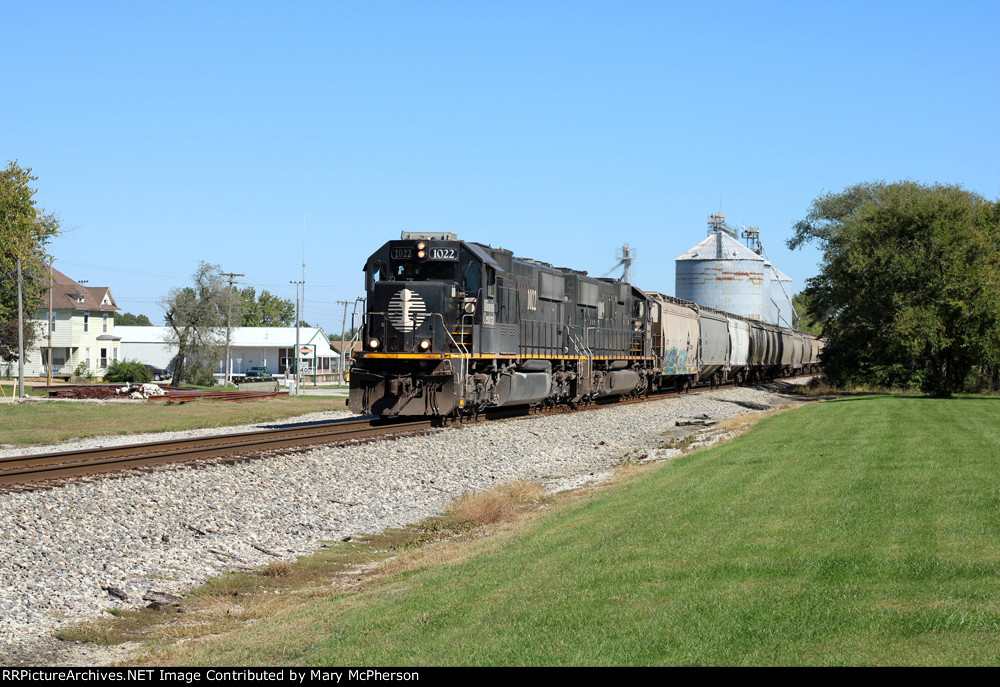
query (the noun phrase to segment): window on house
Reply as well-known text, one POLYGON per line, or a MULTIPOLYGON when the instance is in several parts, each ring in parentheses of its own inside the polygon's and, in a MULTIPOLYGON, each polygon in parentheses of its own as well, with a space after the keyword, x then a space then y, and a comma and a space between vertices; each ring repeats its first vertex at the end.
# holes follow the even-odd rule
POLYGON ((113 360, 116 361, 118 360, 118 348, 114 346, 113 351, 113 360))
POLYGON ((89 313, 84 313, 83 316, 83 329, 84 333, 89 332, 89 313))
POLYGON ((106 333, 108 332, 108 314, 104 312, 103 317, 103 332, 106 333))
POLYGON ((108 357, 107 359, 108 352, 108 348, 100 348, 100 352, 99 367, 106 368, 108 364, 108 357))
POLYGON ((56 320, 57 316, 55 312, 53 312, 51 316, 50 332, 51 331, 55 331, 56 329, 56 320))
POLYGON ((91 356, 91 349, 90 347, 86 347, 85 352, 85 357, 84 362, 87 368, 91 367, 90 366, 91 356))

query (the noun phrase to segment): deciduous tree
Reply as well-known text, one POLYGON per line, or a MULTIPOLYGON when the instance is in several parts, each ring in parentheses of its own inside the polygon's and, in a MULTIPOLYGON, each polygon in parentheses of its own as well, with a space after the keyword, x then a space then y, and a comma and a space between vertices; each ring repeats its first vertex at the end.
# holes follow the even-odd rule
POLYGON ((797 327, 801 331, 820 336, 822 335, 822 327, 819 321, 820 318, 814 313, 814 307, 810 298, 805 293, 801 292, 793 295, 792 302, 793 307, 799 318, 797 327))
MULTIPOLYGON (((48 287, 48 269, 45 248, 49 240, 58 232, 59 220, 38 207, 34 198, 36 191, 30 184, 37 179, 28 168, 23 169, 15 162, 8 162, 7 168, 0 170, 0 359, 11 363, 18 359, 17 338, 17 259, 21 258, 22 284, 22 302, 25 319, 34 318, 37 309, 42 306, 48 287)), ((37 333, 34 327, 25 326, 24 341, 26 350, 33 346, 37 333)))
POLYGON ((798 223, 788 245, 792 248, 814 240, 824 249, 820 274, 809 280, 805 294, 811 303, 811 311, 819 316, 827 343, 823 358, 824 371, 836 382, 866 381, 890 385, 918 386, 934 396, 948 396, 964 387, 974 369, 995 366, 1000 358, 1000 226, 998 204, 958 186, 876 182, 856 185, 841 192, 817 197, 807 217, 798 223))
POLYGON ((135 315, 128 312, 115 315, 115 324, 119 326, 152 326, 152 323, 147 316, 143 314, 135 315))
POLYGON ((247 287, 239 291, 243 307, 242 311, 241 326, 254 327, 270 327, 289 326, 293 325, 295 318, 295 304, 290 300, 278 297, 265 290, 258 297, 254 287, 247 287))
POLYGON ((225 329, 227 313, 232 312, 233 321, 239 321, 240 306, 238 293, 229 287, 218 266, 201 262, 193 277, 193 286, 172 289, 167 298, 161 302, 170 331, 168 342, 177 345, 178 351, 174 364, 174 375, 170 386, 178 386, 185 377, 186 370, 189 366, 214 368, 220 356, 221 349, 225 344, 225 329))

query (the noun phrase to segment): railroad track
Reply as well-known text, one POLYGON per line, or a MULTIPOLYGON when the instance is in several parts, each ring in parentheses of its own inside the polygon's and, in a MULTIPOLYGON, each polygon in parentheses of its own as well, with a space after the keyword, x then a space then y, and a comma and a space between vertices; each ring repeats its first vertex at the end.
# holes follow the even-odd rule
MULTIPOLYGON (((321 444, 335 444, 421 434, 443 425, 442 421, 433 418, 416 417, 384 419, 341 420, 304 426, 100 448, 0 458, 0 486, 32 484, 55 479, 97 474, 177 462, 251 455, 267 451, 321 444)), ((659 400, 691 393, 703 393, 715 390, 706 385, 682 392, 663 391, 632 399, 608 398, 571 408, 567 405, 544 408, 515 407, 498 409, 478 415, 466 417, 446 424, 466 424, 492 420, 512 419, 534 415, 568 413, 659 400)))
POLYGON ((299 427, 220 435, 100 448, 0 458, 0 485, 28 484, 53 479, 105 473, 128 468, 144 467, 176 462, 235 456, 316 444, 342 443, 428 432, 434 425, 431 419, 423 418, 407 419, 338 421, 299 427))

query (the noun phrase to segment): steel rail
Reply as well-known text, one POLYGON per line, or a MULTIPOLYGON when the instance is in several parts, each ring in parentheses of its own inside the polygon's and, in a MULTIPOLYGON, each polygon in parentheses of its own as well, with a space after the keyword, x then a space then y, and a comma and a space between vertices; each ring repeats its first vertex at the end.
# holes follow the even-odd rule
POLYGON ((337 421, 308 426, 219 435, 118 446, 0 458, 0 485, 11 485, 72 476, 95 474, 126 468, 254 453, 271 450, 325 443, 337 443, 389 435, 425 432, 436 425, 431 419, 419 417, 388 420, 337 421))

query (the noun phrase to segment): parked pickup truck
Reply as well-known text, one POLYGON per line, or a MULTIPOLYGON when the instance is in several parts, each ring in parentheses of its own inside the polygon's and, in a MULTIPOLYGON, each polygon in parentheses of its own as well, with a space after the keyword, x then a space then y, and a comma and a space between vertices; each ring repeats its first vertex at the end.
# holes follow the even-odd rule
POLYGON ((274 377, 271 372, 267 367, 261 366, 254 366, 249 368, 242 376, 242 381, 250 382, 257 381, 265 381, 270 380, 274 377))

